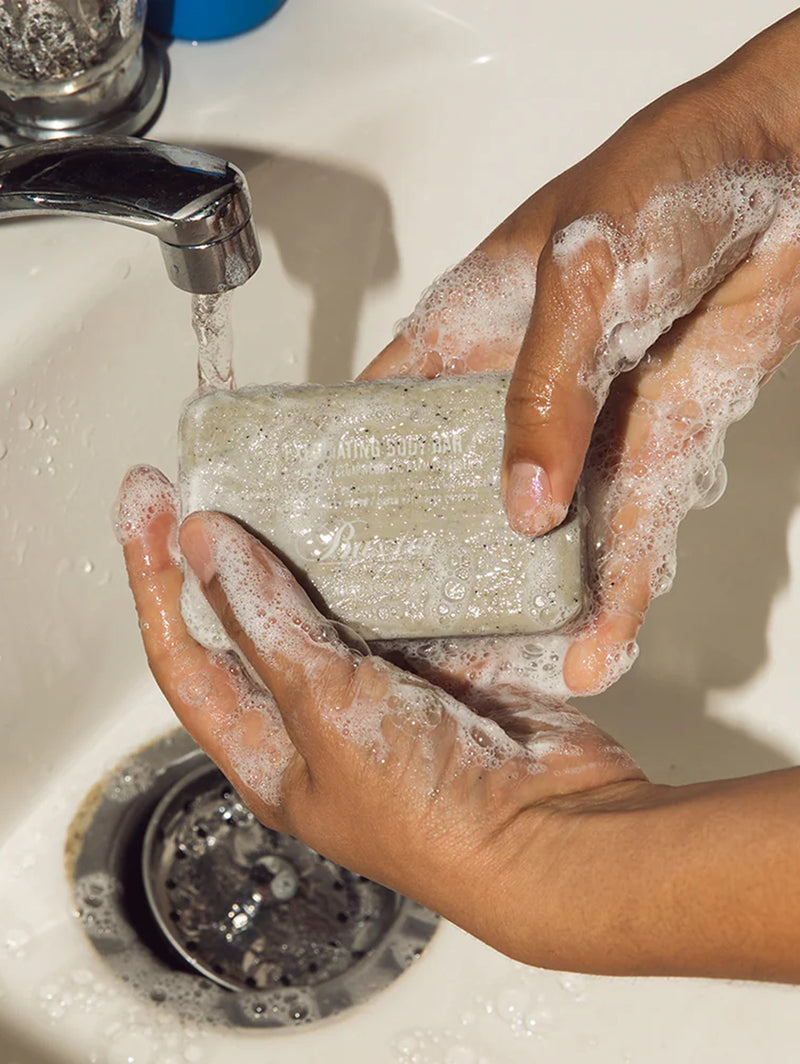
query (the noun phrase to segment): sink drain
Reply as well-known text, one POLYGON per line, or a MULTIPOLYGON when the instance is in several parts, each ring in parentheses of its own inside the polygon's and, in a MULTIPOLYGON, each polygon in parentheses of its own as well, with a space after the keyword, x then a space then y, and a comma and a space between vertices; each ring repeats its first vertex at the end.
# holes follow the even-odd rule
POLYGON ((166 795, 154 813, 145 835, 143 858, 144 881, 148 899, 163 932, 190 965, 231 990, 270 989, 299 985, 313 987, 346 973, 389 935, 397 913, 396 895, 384 887, 339 867, 291 837, 264 828, 240 801, 218 769, 208 764, 179 782, 166 795))
POLYGON ((246 809, 226 779, 183 731, 169 735, 136 754, 91 793, 74 822, 67 848, 78 915, 92 943, 122 979, 150 999, 188 1019, 257 1027, 273 1027, 312 1022, 347 1009, 387 986, 419 956, 437 927, 437 916, 417 904, 328 860, 292 837, 267 829, 246 809))

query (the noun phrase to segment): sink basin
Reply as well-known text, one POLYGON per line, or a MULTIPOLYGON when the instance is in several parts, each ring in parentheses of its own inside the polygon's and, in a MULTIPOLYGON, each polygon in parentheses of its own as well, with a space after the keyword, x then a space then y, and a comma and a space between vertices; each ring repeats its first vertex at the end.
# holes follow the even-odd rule
MULTIPOLYGON (((0 751, 0 1064, 214 1064, 307 1061, 436 1064, 723 1061, 787 1060, 796 1030, 797 992, 790 988, 704 981, 591 978, 522 968, 447 924, 419 960, 382 994, 326 1023, 288 1032, 234 1032, 182 1024, 130 994, 92 949, 73 914, 63 855, 67 827, 89 788, 126 755, 173 727, 172 716, 148 675, 108 514, 126 467, 146 460, 174 474, 177 412, 195 383, 188 297, 168 285, 155 241, 99 223, 64 219, 7 223, 0 227, 4 318, 0 352, 0 583, 5 597, 0 626, 3 741, 0 751)), ((336 5, 290 0, 274 19, 246 37, 200 47, 174 44, 168 103, 152 135, 218 152, 246 168, 265 254, 261 271, 234 299, 238 380, 330 382, 352 376, 380 347, 429 279, 457 260, 531 191, 586 153, 648 100, 712 64, 786 10, 774 0, 749 4, 593 5, 571 0, 547 7, 510 0, 340 0, 336 5)), ((790 362, 728 441, 729 490, 719 505, 686 521, 675 590, 651 612, 635 671, 586 709, 629 746, 652 777, 670 783, 750 773, 798 762, 800 726, 793 703, 800 614, 799 425, 800 363, 790 362)))

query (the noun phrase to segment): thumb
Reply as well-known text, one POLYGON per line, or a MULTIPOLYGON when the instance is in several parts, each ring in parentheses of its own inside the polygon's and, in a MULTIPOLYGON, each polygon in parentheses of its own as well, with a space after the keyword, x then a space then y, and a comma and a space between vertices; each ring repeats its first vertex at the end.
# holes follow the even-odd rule
POLYGON ((600 393, 593 369, 603 341, 602 311, 614 279, 614 262, 607 240, 589 240, 574 254, 564 259, 550 241, 539 261, 536 292, 530 321, 515 367, 506 402, 506 432, 503 465, 504 502, 511 527, 522 534, 537 536, 557 526, 564 519, 582 469, 595 421, 605 395, 600 393))

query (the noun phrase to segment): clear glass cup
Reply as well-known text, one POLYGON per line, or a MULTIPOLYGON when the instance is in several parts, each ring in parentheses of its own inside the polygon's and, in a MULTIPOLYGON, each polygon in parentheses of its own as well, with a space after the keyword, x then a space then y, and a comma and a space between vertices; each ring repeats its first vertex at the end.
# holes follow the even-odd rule
POLYGON ((148 65, 142 46, 147 0, 0 0, 0 128, 16 128, 20 139, 45 139, 77 132, 131 132, 132 112, 139 109, 141 90, 148 76, 148 65))

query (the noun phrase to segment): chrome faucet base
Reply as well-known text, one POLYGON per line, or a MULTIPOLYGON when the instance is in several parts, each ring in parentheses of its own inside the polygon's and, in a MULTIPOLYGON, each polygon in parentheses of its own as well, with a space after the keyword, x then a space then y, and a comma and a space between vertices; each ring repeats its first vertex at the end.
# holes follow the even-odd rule
POLYGON ((115 134, 129 136, 143 133, 156 118, 163 102, 166 85, 166 57, 157 41, 146 34, 141 47, 126 62, 103 73, 93 70, 91 80, 79 77, 58 87, 56 91, 45 91, 52 83, 31 84, 31 94, 11 96, 0 89, 0 146, 5 148, 74 136, 115 134))

